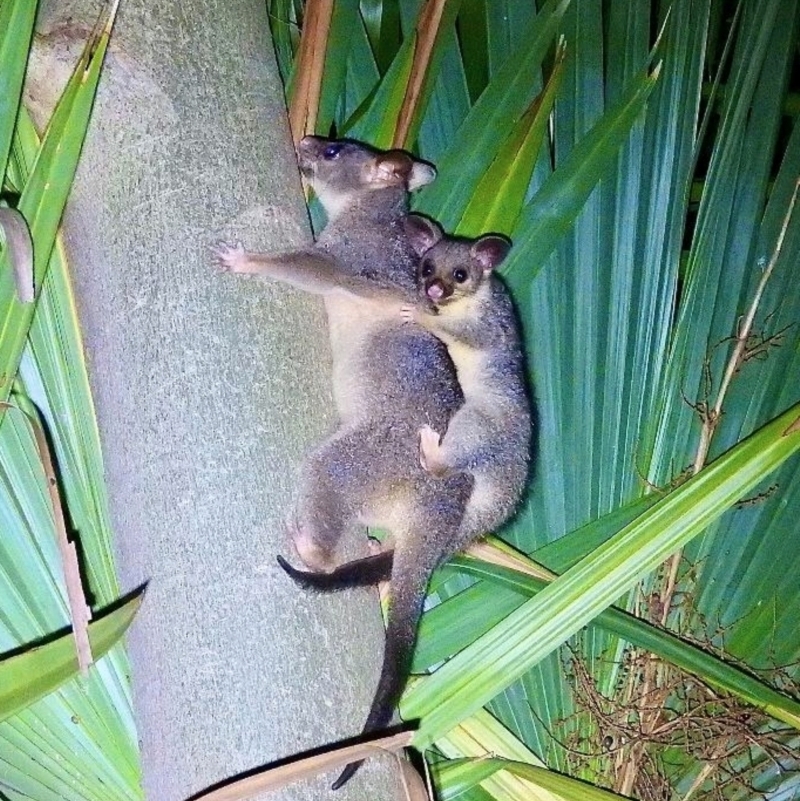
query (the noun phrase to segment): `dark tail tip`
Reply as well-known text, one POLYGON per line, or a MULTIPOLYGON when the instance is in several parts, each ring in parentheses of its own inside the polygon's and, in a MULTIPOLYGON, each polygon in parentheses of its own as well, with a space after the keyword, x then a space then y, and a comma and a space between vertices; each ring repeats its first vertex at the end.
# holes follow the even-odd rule
POLYGON ((299 586, 304 589, 313 590, 328 591, 340 589, 335 572, 331 573, 321 573, 295 568, 285 559, 280 555, 276 555, 277 562, 287 575, 299 586))
POLYGON ((289 564, 279 553, 276 557, 279 565, 288 575, 296 580, 300 577, 298 575, 299 571, 289 564))
POLYGON ((337 790, 344 786, 352 777, 363 763, 363 760, 348 764, 337 779, 331 786, 331 790, 337 790))

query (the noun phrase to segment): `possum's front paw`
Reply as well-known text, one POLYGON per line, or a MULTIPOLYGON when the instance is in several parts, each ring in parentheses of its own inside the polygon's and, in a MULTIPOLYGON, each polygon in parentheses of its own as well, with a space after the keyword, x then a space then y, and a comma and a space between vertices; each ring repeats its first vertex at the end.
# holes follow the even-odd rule
POLYGON ((246 266, 248 261, 246 252, 242 244, 238 243, 231 245, 222 242, 216 244, 212 249, 214 263, 222 270, 228 272, 239 273, 246 272, 246 266))
POLYGON ((448 472, 448 468, 442 459, 439 433, 429 426, 425 425, 419 430, 420 444, 420 464, 423 469, 437 477, 442 477, 448 472))
POLYGON ((400 310, 400 315, 402 320, 404 324, 414 322, 417 320, 417 311, 412 305, 408 304, 402 306, 400 310))

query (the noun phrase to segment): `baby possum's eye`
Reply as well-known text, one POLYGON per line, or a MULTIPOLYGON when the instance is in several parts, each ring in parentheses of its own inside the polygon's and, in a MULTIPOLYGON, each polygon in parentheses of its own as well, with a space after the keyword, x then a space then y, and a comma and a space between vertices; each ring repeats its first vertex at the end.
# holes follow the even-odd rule
POLYGON ((420 273, 422 277, 430 277, 434 272, 434 265, 429 261, 424 261, 421 265, 420 273))
POLYGON ((338 156, 342 149, 343 145, 340 143, 335 143, 327 146, 323 151, 323 157, 327 160, 333 160, 338 156))
POLYGON ((459 283, 463 283, 467 280, 468 276, 468 272, 463 268, 455 268, 452 274, 455 281, 459 283))

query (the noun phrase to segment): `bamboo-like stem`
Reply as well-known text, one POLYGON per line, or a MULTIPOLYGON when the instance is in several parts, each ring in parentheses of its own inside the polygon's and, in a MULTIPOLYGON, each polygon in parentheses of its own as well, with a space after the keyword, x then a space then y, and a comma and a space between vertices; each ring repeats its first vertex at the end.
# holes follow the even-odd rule
MULTIPOLYGON (((772 256, 760 279, 753 299, 736 336, 734 349, 728 361, 714 405, 709 409, 703 409, 701 436, 692 469, 692 475, 697 474, 706 464, 711 443, 723 413, 723 403, 733 378, 743 361, 748 339, 752 331, 754 320, 762 299, 765 288, 772 274, 781 251, 800 187, 800 179, 797 180, 772 256)), ((667 580, 661 596, 662 608, 661 625, 665 624, 671 607, 676 585, 681 553, 673 554, 670 560, 667 580)))
POLYGON ((420 13, 415 33, 416 38, 413 59, 391 147, 404 148, 410 145, 409 138, 414 118, 428 73, 435 43, 440 29, 442 18, 447 0, 427 0, 420 13))
POLYGON ((693 473, 697 473, 705 464, 712 439, 722 414, 722 405, 734 375, 741 365, 745 353, 747 341, 752 331, 753 323, 767 283, 772 274, 781 251, 800 187, 800 179, 798 179, 783 222, 774 251, 757 287, 754 297, 737 335, 733 352, 729 360, 713 407, 704 415, 703 430, 705 436, 701 435, 701 445, 698 449, 693 467, 693 473))
POLYGON ((313 133, 316 125, 328 41, 333 10, 333 0, 307 0, 297 56, 296 77, 289 110, 289 119, 292 138, 296 145, 307 133, 313 133))

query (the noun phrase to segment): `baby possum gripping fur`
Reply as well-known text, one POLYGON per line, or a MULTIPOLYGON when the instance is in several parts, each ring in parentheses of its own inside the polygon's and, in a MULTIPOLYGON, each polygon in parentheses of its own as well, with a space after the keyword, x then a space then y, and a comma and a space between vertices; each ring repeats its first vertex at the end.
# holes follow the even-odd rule
POLYGON ((435 476, 446 476, 460 470, 472 473, 475 483, 466 509, 467 526, 487 532, 495 529, 513 514, 522 494, 527 479, 531 432, 531 417, 524 376, 524 358, 515 312, 509 295, 493 269, 505 259, 511 244, 501 237, 487 235, 471 241, 443 235, 442 229, 429 219, 411 213, 404 222, 412 246, 420 258, 417 275, 421 304, 403 307, 403 318, 416 321, 448 346, 465 399, 464 403, 452 418, 443 437, 427 424, 420 429, 420 460, 423 467, 435 476))
MULTIPOLYGON (((418 324, 404 324, 399 312, 402 302, 416 302, 416 258, 402 222, 408 211, 408 192, 434 179, 434 169, 400 151, 380 152, 354 142, 305 137, 298 146, 298 164, 323 204, 329 220, 315 245, 279 255, 251 254, 239 246, 218 246, 216 260, 224 270, 278 279, 324 297, 332 345, 334 395, 341 423, 337 431, 304 462, 291 529, 296 551, 310 571, 296 570, 279 557, 280 564, 301 586, 326 591, 390 581, 390 601, 381 674, 363 732, 377 731, 388 724, 406 680, 417 627, 429 577, 444 560, 484 532, 464 525, 464 511, 474 483, 471 475, 459 472, 438 480, 419 466, 418 430, 426 424, 442 432, 464 399, 445 346, 418 324), (395 548, 333 568, 335 548, 342 534, 356 521, 390 530, 395 548)), ((333 787, 340 787, 359 767, 355 762, 346 768, 333 787)))

